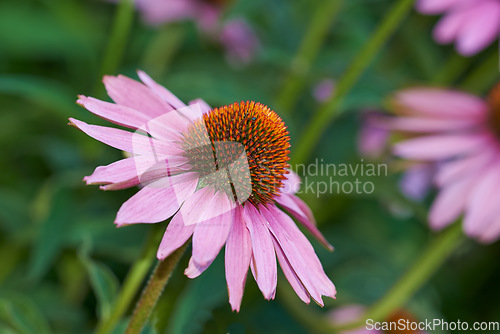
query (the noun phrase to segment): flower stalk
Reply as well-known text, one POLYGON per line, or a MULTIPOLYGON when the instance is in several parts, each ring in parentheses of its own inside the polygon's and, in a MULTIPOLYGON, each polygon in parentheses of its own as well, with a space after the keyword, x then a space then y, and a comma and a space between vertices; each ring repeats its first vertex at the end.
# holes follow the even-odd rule
POLYGON ((304 37, 297 53, 292 61, 291 71, 286 79, 283 87, 277 98, 277 103, 278 109, 282 112, 290 112, 297 99, 298 95, 304 84, 304 80, 312 63, 316 57, 327 35, 329 28, 332 24, 340 10, 342 5, 343 0, 330 0, 325 3, 321 2, 319 3, 311 21, 309 28, 304 37))
POLYGON ((158 233, 164 231, 164 228, 153 228, 145 243, 145 246, 142 255, 135 262, 127 275, 119 296, 114 304, 111 314, 106 318, 101 320, 96 329, 96 334, 107 334, 112 333, 116 325, 126 312, 137 293, 152 264, 156 254, 157 246, 163 233, 158 233))
POLYGON ((162 293, 172 273, 189 243, 187 241, 183 246, 179 248, 163 261, 159 261, 142 293, 142 294, 135 308, 125 334, 139 334, 148 320, 162 293))
POLYGON ((109 42, 104 54, 99 77, 101 77, 106 74, 114 74, 117 70, 121 61, 127 40, 127 37, 130 31, 132 25, 134 14, 134 0, 120 0, 115 17, 109 42))
POLYGON ((307 126, 301 140, 298 144, 294 160, 295 163, 301 163, 305 162, 318 142, 321 136, 333 119, 340 114, 340 108, 344 98, 354 86, 361 75, 381 48, 393 33, 413 6, 414 0, 400 0, 394 2, 393 6, 370 38, 343 75, 338 82, 333 96, 321 106, 307 126))

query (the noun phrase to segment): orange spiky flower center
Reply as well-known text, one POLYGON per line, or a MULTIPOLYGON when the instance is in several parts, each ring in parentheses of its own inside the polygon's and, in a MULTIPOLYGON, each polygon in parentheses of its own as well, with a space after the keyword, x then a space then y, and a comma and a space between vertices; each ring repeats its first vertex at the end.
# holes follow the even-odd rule
POLYGON ((489 117, 489 123, 492 129, 496 135, 500 138, 500 83, 493 87, 493 88, 490 92, 487 99, 489 106, 490 110, 489 117))
POLYGON ((273 111, 261 103, 246 101, 212 109, 187 129, 182 138, 182 144, 192 171, 198 173, 200 180, 199 187, 211 186, 217 191, 224 191, 230 197, 241 203, 248 201, 254 204, 265 204, 271 202, 282 186, 287 173, 289 148, 289 138, 287 129, 281 118, 273 111))

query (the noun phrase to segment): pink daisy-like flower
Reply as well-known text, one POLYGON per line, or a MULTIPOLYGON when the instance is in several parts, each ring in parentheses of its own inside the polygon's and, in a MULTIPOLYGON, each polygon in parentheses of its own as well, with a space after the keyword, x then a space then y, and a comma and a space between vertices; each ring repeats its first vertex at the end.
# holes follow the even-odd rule
POLYGON ((141 13, 145 22, 151 25, 156 25, 187 20, 192 20, 197 24, 198 28, 203 34, 220 43, 224 46, 228 60, 234 63, 248 63, 254 58, 256 53, 259 48, 259 41, 254 31, 247 22, 247 21, 240 17, 226 21, 222 20, 223 11, 228 1, 222 0, 170 0, 166 1, 150 0, 136 0, 136 7, 141 13))
POLYGON ((94 138, 108 145, 130 153, 131 157, 97 168, 93 174, 84 178, 87 184, 101 184, 101 190, 115 190, 141 185, 141 189, 120 207, 115 222, 119 226, 138 223, 157 223, 172 217, 159 247, 157 256, 161 261, 192 238, 192 255, 185 273, 190 278, 198 277, 212 262, 225 244, 226 282, 232 309, 239 311, 247 273, 249 267, 266 300, 274 298, 277 284, 277 258, 286 277, 299 297, 307 303, 312 299, 323 306, 322 296, 336 297, 335 287, 324 272, 311 244, 284 210, 296 219, 326 247, 331 247, 316 227, 311 210, 295 193, 300 185, 298 176, 288 171, 289 136, 284 123, 276 113, 260 103, 243 102, 212 109, 203 100, 196 100, 186 105, 165 88, 155 82, 143 72, 138 71, 142 83, 123 76, 105 76, 104 81, 108 93, 115 103, 104 102, 90 97, 80 96, 77 102, 93 113, 111 122, 131 129, 135 132, 89 124, 70 118, 72 125, 94 138))
POLYGON ((394 153, 400 157, 416 161, 435 163, 437 170, 433 178, 434 183, 439 187, 439 193, 431 208, 429 216, 430 225, 435 229, 441 229, 453 222, 463 214, 464 233, 483 242, 492 242, 500 237, 500 208, 495 195, 500 184, 500 87, 496 86, 486 101, 464 92, 434 88, 416 88, 403 90, 395 94, 392 107, 400 114, 389 124, 392 129, 410 134, 410 138, 395 144, 394 153))
POLYGON ((466 56, 474 55, 488 46, 494 41, 500 37, 500 1, 496 0, 419 0, 416 4, 417 10, 424 14, 435 14, 444 13, 444 15, 439 21, 434 30, 434 37, 436 41, 442 44, 446 44, 455 41, 457 51, 466 56))

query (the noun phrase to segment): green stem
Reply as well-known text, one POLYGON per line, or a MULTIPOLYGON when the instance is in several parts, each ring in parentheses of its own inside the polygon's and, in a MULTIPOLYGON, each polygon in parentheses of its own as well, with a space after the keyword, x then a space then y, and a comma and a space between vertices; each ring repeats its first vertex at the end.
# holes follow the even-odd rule
POLYGON ((127 37, 130 31, 132 25, 134 14, 134 0, 120 0, 115 17, 109 42, 108 43, 103 58, 100 71, 99 79, 106 74, 115 74, 121 61, 127 40, 127 37))
POLYGON ((436 85, 452 85, 464 72, 470 63, 470 59, 462 56, 454 51, 453 54, 450 58, 444 65, 437 73, 431 82, 431 84, 436 85))
POLYGON ((145 287, 133 313, 125 334, 139 334, 148 320, 172 273, 175 268, 188 244, 188 242, 174 252, 168 257, 162 261, 159 261, 148 282, 147 286, 145 287))
POLYGON ((295 152, 294 163, 304 163, 326 129, 330 123, 340 112, 340 107, 346 94, 350 91, 364 71, 368 66, 379 50, 387 41, 405 17, 412 7, 414 0, 399 0, 394 2, 394 6, 390 10, 383 21, 378 27, 362 49, 357 55, 354 60, 344 74, 337 83, 334 95, 323 105, 319 109, 309 124, 308 124, 295 152))
POLYGON ((493 52, 463 80, 459 87, 472 93, 477 94, 482 94, 486 91, 491 88, 494 83, 499 80, 499 74, 498 70, 499 64, 499 53, 497 49, 493 52))
POLYGON ((168 24, 159 29, 145 50, 141 63, 144 70, 154 72, 156 77, 162 77, 167 70, 176 53, 179 49, 182 43, 185 33, 184 26, 180 25, 168 24))
POLYGON ((329 29, 335 19, 341 8, 342 0, 330 0, 326 2, 319 2, 315 13, 312 18, 310 26, 303 39, 298 51, 291 64, 291 72, 286 79, 283 87, 277 98, 276 106, 282 112, 286 112, 290 111, 297 99, 300 91, 304 85, 304 80, 326 37, 329 29))
POLYGON ((134 264, 127 275, 122 288, 120 294, 113 307, 112 312, 109 317, 101 320, 96 329, 96 334, 107 334, 112 333, 115 327, 118 322, 129 308, 130 305, 149 270, 154 259, 157 248, 162 234, 164 227, 160 228, 155 228, 151 229, 150 233, 145 243, 145 246, 141 256, 134 264))
POLYGON ((393 311, 402 307, 414 294, 437 270, 447 259, 451 254, 455 250, 460 246, 463 240, 462 227, 460 221, 456 223, 444 231, 431 243, 427 249, 417 260, 413 265, 385 295, 367 311, 363 318, 358 321, 349 324, 338 326, 337 329, 342 330, 360 327, 364 325, 366 319, 372 319, 375 321, 382 321, 388 317, 393 311))

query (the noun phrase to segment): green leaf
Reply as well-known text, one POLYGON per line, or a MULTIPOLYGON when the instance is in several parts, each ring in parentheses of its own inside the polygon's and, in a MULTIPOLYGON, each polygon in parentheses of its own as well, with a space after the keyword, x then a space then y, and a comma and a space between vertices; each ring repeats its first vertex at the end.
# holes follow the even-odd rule
MULTIPOLYGON (((0 320, 12 328, 13 332, 21 334, 30 334, 34 333, 41 334, 48 334, 52 332, 44 316, 36 304, 32 300, 25 296, 16 294, 7 298, 0 299, 0 320)), ((7 333, 2 330, 1 333, 7 333)))
POLYGON ((89 257, 86 250, 81 250, 80 257, 88 273, 91 285, 98 301, 99 317, 101 319, 109 317, 113 304, 117 297, 119 288, 119 284, 118 280, 111 270, 105 265, 94 260, 89 257))

